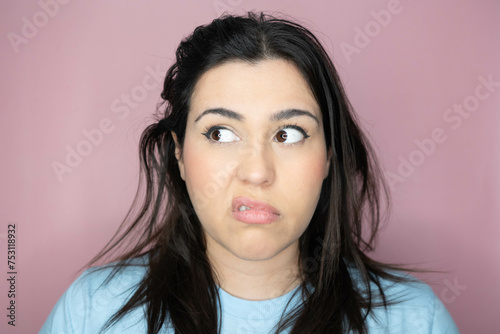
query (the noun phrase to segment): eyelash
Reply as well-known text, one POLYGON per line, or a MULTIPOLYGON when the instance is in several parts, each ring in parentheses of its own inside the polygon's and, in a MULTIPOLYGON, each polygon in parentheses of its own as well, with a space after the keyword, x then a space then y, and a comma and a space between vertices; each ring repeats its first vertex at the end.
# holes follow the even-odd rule
MULTIPOLYGON (((299 144, 306 139, 310 137, 305 129, 296 124, 291 124, 291 123, 280 127, 276 132, 276 133, 282 130, 287 129, 293 129, 299 131, 305 137, 300 142, 287 144, 289 143, 284 143, 284 145, 288 145, 291 146, 299 144)), ((209 141, 216 144, 226 144, 228 143, 219 142, 211 140, 210 136, 213 131, 224 129, 231 131, 233 131, 232 130, 226 127, 218 125, 214 125, 210 126, 209 124, 202 133, 206 138, 209 141)))

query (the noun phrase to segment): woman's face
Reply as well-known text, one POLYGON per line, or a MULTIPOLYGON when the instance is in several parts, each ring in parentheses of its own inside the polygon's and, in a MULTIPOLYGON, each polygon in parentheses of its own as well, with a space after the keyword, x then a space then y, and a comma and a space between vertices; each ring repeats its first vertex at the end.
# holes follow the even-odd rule
POLYGON ((297 251, 298 240, 308 225, 317 205, 322 184, 328 173, 329 167, 320 108, 305 80, 296 67, 285 60, 265 60, 254 64, 241 61, 228 62, 205 72, 198 81, 192 95, 183 147, 176 152, 182 177, 186 184, 193 206, 206 234, 207 244, 207 253, 211 256, 257 261, 269 260, 281 253, 297 251))

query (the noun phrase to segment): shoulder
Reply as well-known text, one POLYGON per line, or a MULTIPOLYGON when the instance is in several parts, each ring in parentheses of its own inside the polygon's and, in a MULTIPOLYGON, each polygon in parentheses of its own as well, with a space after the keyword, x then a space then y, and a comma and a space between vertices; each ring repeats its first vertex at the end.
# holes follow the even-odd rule
MULTIPOLYGON (((368 323, 369 333, 396 333, 400 334, 405 333, 418 334, 422 333, 445 334, 454 334, 459 332, 451 316, 443 304, 435 294, 430 286, 414 277, 405 273, 390 271, 389 273, 399 277, 405 278, 406 282, 395 282, 391 280, 379 277, 379 282, 389 303, 388 307, 379 306, 375 307, 368 318, 368 323)), ((372 281, 371 285, 372 293, 378 293, 378 287, 372 281)), ((352 273, 355 280, 358 277, 354 269, 352 273)))
MULTIPOLYGON (((101 328, 127 301, 133 294, 145 275, 146 269, 142 260, 134 260, 115 274, 116 263, 104 266, 90 268, 83 272, 70 286, 58 301, 39 333, 66 333, 70 332, 87 333, 98 333, 101 328)), ((136 309, 121 321, 119 326, 113 328, 113 333, 120 328, 140 326, 144 315, 141 310, 136 309)))

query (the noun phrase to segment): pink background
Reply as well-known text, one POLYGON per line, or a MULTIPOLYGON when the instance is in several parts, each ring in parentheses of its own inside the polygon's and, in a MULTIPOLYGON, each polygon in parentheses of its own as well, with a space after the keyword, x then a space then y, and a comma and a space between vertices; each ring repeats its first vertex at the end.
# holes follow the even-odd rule
POLYGON ((316 32, 333 58, 360 119, 376 145, 385 170, 393 180, 393 215, 380 236, 376 258, 389 262, 408 263, 420 268, 443 270, 447 273, 422 275, 446 305, 463 333, 499 333, 500 287, 500 115, 499 111, 500 97, 500 2, 492 0, 473 1, 393 0, 355 2, 337 1, 272 1, 226 0, 204 1, 119 1, 44 0, 1 3, 1 83, 0 116, 1 163, 0 269, 6 274, 6 225, 15 221, 17 228, 17 327, 6 327, 5 308, 8 304, 6 279, 0 279, 1 333, 32 333, 38 331, 57 300, 77 275, 76 271, 103 247, 123 219, 135 193, 138 176, 137 146, 140 133, 149 123, 160 93, 160 86, 150 72, 159 67, 162 73, 171 64, 177 43, 198 25, 209 22, 224 10, 239 13, 254 9, 285 13, 298 20, 316 32), (66 165, 68 150, 79 150, 85 154, 80 161, 73 160, 71 171, 57 176, 52 165, 56 162, 66 165), (465 104, 469 110, 462 116, 452 110, 454 105, 465 104), (94 145, 86 139, 85 130, 94 135, 94 145), (92 130, 103 127, 102 138, 92 130), (494 83, 488 87, 481 82, 488 79, 494 83), (125 95, 132 96, 127 106, 125 95))

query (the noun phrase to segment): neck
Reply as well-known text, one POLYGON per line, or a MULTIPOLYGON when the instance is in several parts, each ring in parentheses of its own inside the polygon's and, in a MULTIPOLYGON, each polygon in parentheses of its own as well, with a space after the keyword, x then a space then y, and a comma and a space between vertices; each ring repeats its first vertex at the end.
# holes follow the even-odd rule
POLYGON ((207 248, 207 255, 216 274, 216 282, 223 290, 232 295, 239 298, 249 300, 266 300, 278 297, 291 291, 301 283, 300 272, 298 266, 299 251, 298 242, 294 245, 292 245, 272 258, 267 260, 245 260, 237 257, 226 249, 222 257, 220 252, 210 251, 210 247, 207 248))

